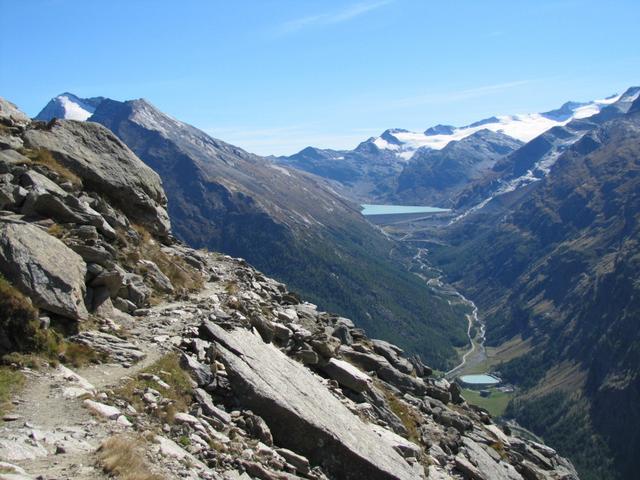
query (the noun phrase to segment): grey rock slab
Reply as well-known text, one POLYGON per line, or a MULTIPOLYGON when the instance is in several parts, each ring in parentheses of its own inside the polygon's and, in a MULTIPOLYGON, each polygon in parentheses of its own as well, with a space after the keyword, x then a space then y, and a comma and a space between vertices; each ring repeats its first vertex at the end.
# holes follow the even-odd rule
POLYGON ((142 259, 144 260, 139 260, 139 264, 145 272, 144 276, 153 283, 156 288, 165 293, 171 293, 174 291, 174 287, 171 282, 169 278, 165 275, 155 263, 151 261, 142 259))
POLYGON ((200 387, 205 386, 211 383, 213 377, 210 368, 200 363, 193 357, 184 353, 182 353, 180 357, 180 366, 187 371, 200 387))
POLYGON ((47 449, 41 444, 21 435, 17 436, 11 433, 8 429, 0 430, 0 461, 12 462, 16 461, 33 460, 40 457, 44 457, 48 455, 47 449))
POLYGON ((382 368, 387 367, 391 367, 390 363, 382 356, 372 353, 359 352, 350 347, 342 345, 339 351, 341 355, 352 363, 358 365, 367 371, 374 371, 376 372, 382 368))
POLYGON ((122 414, 118 408, 98 402, 91 400, 87 399, 83 401, 83 405, 87 408, 93 412, 98 415, 106 418, 115 420, 122 414))
POLYGON ((10 279, 15 287, 31 298, 37 307, 73 319, 85 319, 88 314, 84 303, 86 266, 81 257, 67 247, 64 243, 35 226, 29 224, 1 219, 0 224, 0 272, 10 279))
POLYGON ((356 392, 361 392, 367 389, 371 382, 371 378, 356 367, 345 361, 332 358, 321 368, 324 372, 341 385, 350 389, 356 392))
POLYGON ((10 135, 6 135, 0 132, 0 149, 18 149, 23 147, 23 143, 22 138, 10 135))
POLYGON ((312 464, 318 464, 329 474, 346 480, 363 479, 416 479, 415 472, 395 449, 378 436, 371 427, 349 411, 308 369, 291 359, 271 344, 267 344, 257 335, 245 329, 236 329, 228 332, 211 323, 207 328, 216 338, 222 360, 226 367, 233 391, 242 403, 264 419, 271 429, 275 442, 283 447, 293 449, 308 457, 312 464))
POLYGON ((308 459, 288 449, 283 448, 279 448, 275 451, 280 455, 291 465, 296 468, 296 470, 304 474, 308 472, 310 468, 310 465, 308 459))
POLYGON ((413 366, 409 360, 401 356, 403 352, 400 348, 388 342, 382 340, 375 339, 371 340, 376 353, 383 356, 397 369, 406 374, 410 374, 414 371, 413 366))
POLYGON ((163 436, 156 436, 154 440, 158 447, 158 452, 164 456, 186 461, 192 465, 199 469, 206 469, 206 466, 200 461, 173 441, 163 436))
POLYGON ((226 425, 227 424, 231 423, 231 418, 230 414, 214 405, 210 395, 205 391, 199 388, 194 390, 194 396, 196 400, 201 407, 204 414, 217 419, 226 425))
POLYGON ((411 457, 418 458, 423 450, 418 445, 385 428, 378 425, 372 425, 373 430, 387 443, 393 445, 395 449, 405 457, 411 457))
POLYGON ((14 204, 16 199, 15 200, 14 191, 15 187, 13 185, 5 183, 1 183, 0 186, 0 208, 4 209, 5 208, 14 204))
POLYGON ((20 185, 26 188, 44 190, 44 191, 56 194, 62 197, 66 197, 67 193, 53 181, 44 175, 33 170, 30 170, 21 175, 20 180, 20 185))
POLYGON ((105 353, 112 359, 121 363, 126 362, 130 362, 134 363, 144 358, 147 355, 135 345, 119 337, 103 332, 102 331, 84 331, 70 338, 75 342, 89 346, 95 350, 105 353))
POLYGON ((340 340, 343 344, 347 345, 351 345, 353 343, 353 339, 350 333, 349 328, 345 325, 340 324, 333 330, 332 335, 340 340))
POLYGON ((377 372, 379 378, 402 390, 409 389, 409 390, 418 394, 422 394, 426 392, 426 385, 422 379, 416 378, 403 373, 391 366, 380 368, 377 372))
MULTIPOLYGON (((480 475, 480 478, 484 478, 492 480, 522 480, 522 476, 518 473, 512 465, 501 461, 497 462, 481 445, 468 438, 463 437, 464 453, 468 459, 476 468, 480 475)), ((458 457, 455 462, 458 463, 458 457)))
POLYGON ((27 157, 12 149, 6 150, 0 150, 0 163, 5 163, 9 165, 14 165, 27 164, 31 162, 27 157))

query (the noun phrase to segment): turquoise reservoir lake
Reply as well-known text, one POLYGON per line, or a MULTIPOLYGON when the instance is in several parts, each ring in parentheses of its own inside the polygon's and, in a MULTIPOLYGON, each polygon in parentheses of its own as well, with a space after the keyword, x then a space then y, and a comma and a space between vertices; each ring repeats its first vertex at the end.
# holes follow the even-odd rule
POLYGON ((472 375, 465 375, 460 377, 461 381, 467 384, 478 385, 494 385, 500 383, 500 379, 497 378, 491 375, 485 374, 476 374, 472 375))
POLYGON ((436 213, 447 212, 451 210, 434 207, 422 206, 385 205, 362 204, 363 209, 361 213, 365 216, 376 215, 409 214, 420 213, 436 213))

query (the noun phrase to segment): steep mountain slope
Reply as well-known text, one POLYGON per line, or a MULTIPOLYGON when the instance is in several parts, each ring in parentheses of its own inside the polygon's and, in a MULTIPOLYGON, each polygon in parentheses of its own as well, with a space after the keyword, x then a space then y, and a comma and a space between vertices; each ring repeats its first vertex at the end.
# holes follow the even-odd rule
POLYGON ((640 117, 637 100, 628 114, 594 128, 560 155, 542 180, 531 184, 510 206, 501 211, 482 209, 451 226, 444 236, 451 246, 435 250, 433 258, 485 313, 487 322, 487 338, 494 345, 519 335, 528 339, 533 350, 500 367, 501 375, 525 388, 511 406, 512 414, 572 458, 584 479, 632 479, 638 470, 640 410, 637 400, 640 394, 640 333, 637 323, 640 313, 640 255, 640 117))
POLYGON ((409 163, 405 165, 397 180, 395 191, 387 196, 385 201, 389 203, 410 204, 423 204, 437 206, 450 206, 451 199, 472 180, 480 178, 500 159, 522 146, 522 142, 500 133, 496 133, 489 130, 481 130, 461 140, 452 142, 440 150, 421 148, 412 157, 409 163))
POLYGON ((439 298, 417 277, 407 272, 399 262, 388 257, 394 244, 364 220, 356 207, 329 189, 321 179, 302 172, 287 169, 213 138, 194 128, 165 115, 143 100, 122 102, 104 99, 90 119, 109 128, 162 177, 169 200, 168 208, 175 234, 192 246, 210 248, 245 258, 270 274, 288 282, 295 289, 320 306, 349 316, 378 336, 390 339, 416 353, 420 353, 434 365, 447 366, 456 358, 453 346, 465 344, 464 317, 444 300, 439 298))

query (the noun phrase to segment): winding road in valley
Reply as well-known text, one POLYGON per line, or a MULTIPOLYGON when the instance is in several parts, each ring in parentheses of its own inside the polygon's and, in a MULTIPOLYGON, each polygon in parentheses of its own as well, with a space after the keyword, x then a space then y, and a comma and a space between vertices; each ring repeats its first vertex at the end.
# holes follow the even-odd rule
MULTIPOLYGON (((430 266, 426 259, 428 251, 426 248, 417 247, 417 251, 412 260, 418 267, 419 271, 418 275, 432 288, 447 296, 453 297, 449 300, 450 304, 457 303, 466 305, 471 309, 471 313, 466 315, 468 323, 467 334, 469 344, 469 348, 463 355, 460 363, 450 370, 445 373, 445 378, 451 379, 464 370, 469 369, 478 364, 486 360, 485 336, 486 330, 486 326, 480 319, 478 315, 478 309, 474 302, 470 300, 456 290, 450 285, 444 283, 441 279, 442 275, 439 271, 430 266), (437 272, 437 277, 433 278, 428 276, 423 273, 425 271, 437 272), (471 334, 476 326, 475 333, 475 337, 471 334)), ((409 232, 398 241, 407 241, 410 236, 409 232)))

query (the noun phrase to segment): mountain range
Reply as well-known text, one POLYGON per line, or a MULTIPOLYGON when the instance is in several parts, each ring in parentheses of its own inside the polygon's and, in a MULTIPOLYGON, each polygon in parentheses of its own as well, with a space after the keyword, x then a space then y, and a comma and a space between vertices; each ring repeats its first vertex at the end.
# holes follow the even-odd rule
POLYGON ((308 157, 309 149, 278 161, 321 174, 325 164, 343 157, 356 167, 361 150, 389 167, 381 182, 363 169, 347 179, 328 176, 351 196, 372 202, 452 207, 454 214, 448 226, 415 231, 404 237, 421 247, 429 246, 428 260, 443 272, 446 279, 475 302, 486 325, 487 345, 498 348, 508 345, 520 353, 493 368, 507 381, 519 387, 506 412, 571 458, 584 479, 634 479, 639 466, 635 453, 640 447, 638 438, 640 385, 640 340, 636 321, 640 312, 639 229, 640 87, 631 87, 622 94, 586 104, 568 102, 557 110, 541 114, 491 118, 459 129, 441 124, 421 134, 395 129, 362 143, 352 152, 333 152, 331 160, 315 149, 315 164, 308 157))
MULTIPOLYGON (((439 368, 450 366, 458 358, 453 346, 463 346, 466 340, 464 315, 427 286, 421 279, 408 272, 394 243, 361 216, 359 207, 335 192, 320 178, 295 169, 289 169, 214 138, 195 128, 163 113, 145 100, 119 101, 102 98, 87 121, 103 124, 119 137, 135 154, 160 175, 168 198, 168 210, 175 235, 193 247, 207 248, 243 258, 264 271, 287 283, 297 292, 325 309, 335 311, 351 318, 375 335, 398 343, 412 353, 417 353, 439 368), (393 249, 397 256, 389 257, 393 249)), ((67 105, 78 98, 63 93, 54 99, 36 118, 49 121, 56 105, 67 105)), ((75 111, 91 101, 80 100, 75 111)))
POLYGON ((567 102, 557 109, 541 113, 494 116, 460 127, 440 124, 429 128, 422 132, 412 132, 401 128, 388 129, 377 137, 372 137, 361 143, 352 151, 340 151, 308 147, 291 156, 278 157, 274 160, 281 164, 290 166, 322 176, 335 182, 336 188, 349 197, 365 203, 377 203, 406 201, 431 202, 432 206, 450 206, 452 196, 469 180, 478 178, 491 169, 497 160, 552 128, 565 126, 572 121, 589 117, 620 102, 622 96, 614 95, 605 99, 588 102, 567 102), (487 141, 504 144, 498 149, 487 149, 487 141), (469 159, 468 153, 475 149, 480 151, 473 154, 473 161, 469 159), (455 145, 463 141, 460 150, 455 145), (434 152, 443 151, 442 157, 434 152))
POLYGON ((108 129, 97 123, 71 120, 33 121, 8 101, 0 99, 0 480, 29 480, 44 478, 84 479, 333 480, 521 479, 579 480, 573 464, 544 443, 520 438, 494 420, 489 412, 466 401, 458 385, 433 375, 433 370, 392 343, 369 337, 348 318, 319 310, 243 260, 211 251, 192 249, 172 236, 165 193, 160 177, 108 129))
POLYGON ((583 479, 632 479, 639 466, 635 452, 640 446, 637 434, 640 416, 637 400, 640 394, 640 340, 637 321, 640 310, 640 266, 638 252, 640 237, 640 101, 635 87, 616 103, 587 119, 574 120, 563 127, 554 127, 495 165, 491 176, 468 188, 476 196, 471 202, 463 193, 459 204, 474 205, 449 226, 436 232, 430 259, 446 273, 446 278, 476 302, 487 324, 487 342, 492 346, 509 344, 522 354, 496 367, 505 379, 521 387, 507 412, 573 459, 583 479))
MULTIPOLYGON (((100 100, 88 119, 107 126, 163 178, 175 233, 193 245, 208 246, 250 259, 264 270, 286 280, 317 303, 353 316, 360 325, 426 356, 435 365, 450 365, 454 357, 451 345, 464 346, 463 314, 406 272, 397 259, 411 257, 414 246, 428 246, 428 262, 442 271, 443 277, 476 303, 485 326, 488 346, 515 345, 518 354, 492 368, 518 389, 506 412, 573 460, 583 480, 633 478, 640 465, 634 453, 640 446, 636 431, 640 421, 640 341, 636 321, 640 312, 639 260, 640 88, 632 87, 622 94, 587 103, 567 102, 557 110, 536 114, 493 117, 462 127, 435 125, 421 134, 393 128, 347 152, 309 147, 292 156, 264 159, 215 139, 158 111, 146 101, 100 100), (375 203, 429 204, 453 209, 450 224, 417 229, 397 244, 362 218, 356 201, 375 203)), ((66 106, 72 98, 52 102, 66 106)), ((43 111, 39 116, 43 121, 52 118, 43 111)))

